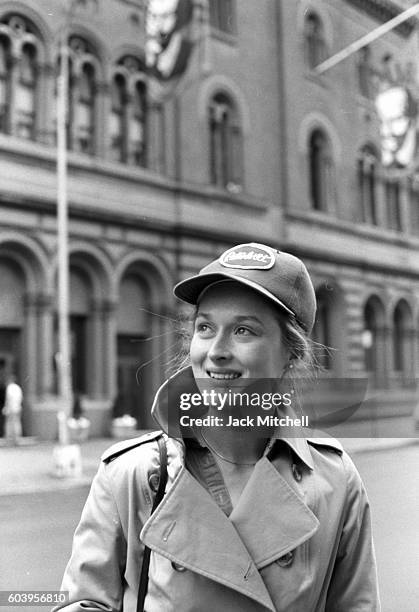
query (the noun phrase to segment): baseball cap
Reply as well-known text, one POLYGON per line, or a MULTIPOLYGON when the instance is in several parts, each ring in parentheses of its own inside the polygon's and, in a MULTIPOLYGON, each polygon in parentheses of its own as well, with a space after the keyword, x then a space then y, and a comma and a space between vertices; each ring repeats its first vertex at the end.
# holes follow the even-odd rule
POLYGON ((175 286, 173 292, 181 300, 191 304, 197 304, 202 291, 217 281, 226 280, 234 280, 251 288, 267 298, 296 319, 306 332, 310 333, 314 324, 316 309, 316 300, 314 288, 306 267, 300 259, 288 253, 277 250, 269 246, 257 243, 248 243, 235 246, 224 252, 219 258, 202 268, 199 273, 180 282, 175 286))

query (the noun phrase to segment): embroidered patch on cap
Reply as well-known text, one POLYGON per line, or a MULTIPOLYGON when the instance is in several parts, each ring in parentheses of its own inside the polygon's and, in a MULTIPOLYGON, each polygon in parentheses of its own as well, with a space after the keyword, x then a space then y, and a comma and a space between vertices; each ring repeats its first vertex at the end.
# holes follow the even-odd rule
POLYGON ((273 252, 265 246, 254 243, 249 243, 235 246, 222 254, 219 260, 220 264, 227 268, 246 269, 268 269, 272 268, 275 262, 275 256, 273 252))

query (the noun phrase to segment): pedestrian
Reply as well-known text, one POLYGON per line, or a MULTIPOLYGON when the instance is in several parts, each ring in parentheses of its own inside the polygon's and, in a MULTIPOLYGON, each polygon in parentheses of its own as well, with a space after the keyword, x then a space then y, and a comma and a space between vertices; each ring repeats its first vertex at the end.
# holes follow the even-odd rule
MULTIPOLYGON (((190 365, 181 369, 159 389, 151 411, 164 433, 158 432, 117 444, 104 454, 74 537, 72 556, 66 569, 61 589, 69 592, 68 612, 103 610, 113 611, 182 612, 376 612, 380 610, 368 499, 358 472, 338 441, 331 438, 308 439, 303 435, 290 435, 276 424, 265 436, 256 435, 250 427, 233 424, 239 408, 231 394, 224 404, 224 422, 233 421, 232 426, 210 426, 204 417, 180 426, 187 410, 177 410, 179 398, 195 401, 211 390, 218 396, 260 381, 276 381, 279 389, 286 377, 296 378, 312 370, 313 361, 309 335, 314 324, 316 308, 315 292, 306 268, 298 258, 265 245, 253 243, 233 247, 191 277, 175 285, 174 295, 195 307, 189 351, 190 365), (165 495, 155 509, 156 503, 165 487, 165 495), (165 452, 167 460, 167 481, 165 485, 165 452), (144 562, 151 551, 149 568, 144 562)), ((200 406, 207 417, 220 418, 220 405, 211 398, 200 406)), ((295 414, 286 401, 277 414, 295 414)))
POLYGON ((21 387, 17 383, 14 375, 9 375, 6 386, 4 405, 2 411, 5 418, 5 438, 10 443, 16 445, 22 436, 22 428, 21 419, 23 395, 21 387))

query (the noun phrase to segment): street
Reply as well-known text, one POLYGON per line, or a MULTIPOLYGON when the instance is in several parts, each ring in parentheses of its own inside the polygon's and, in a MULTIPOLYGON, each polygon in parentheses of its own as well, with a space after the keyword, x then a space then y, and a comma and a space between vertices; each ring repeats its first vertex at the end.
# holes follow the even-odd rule
MULTIPOLYGON (((88 490, 85 486, 66 490, 7 496, 0 496, 0 522, 1 528, 0 537, 1 541, 0 554, 0 590, 58 590, 65 565, 69 557, 73 532, 76 527, 88 490)), ((27 608, 34 612, 45 612, 49 608, 32 606, 27 608)))
MULTIPOLYGON (((419 482, 419 445, 403 448, 355 455, 354 459, 366 485, 372 508, 383 612, 417 612, 419 597, 419 582, 417 576, 419 563, 419 482)), ((58 590, 63 571, 70 552, 72 535, 80 514, 87 492, 86 486, 63 491, 58 491, 0 497, 1 546, 0 551, 0 590, 58 590)), ((31 607, 31 611, 42 612, 49 608, 31 607)))
POLYGON ((373 525, 383 612, 417 612, 419 599, 419 582, 418 578, 419 558, 419 445, 404 448, 356 455, 354 461, 365 482, 372 509, 373 525))

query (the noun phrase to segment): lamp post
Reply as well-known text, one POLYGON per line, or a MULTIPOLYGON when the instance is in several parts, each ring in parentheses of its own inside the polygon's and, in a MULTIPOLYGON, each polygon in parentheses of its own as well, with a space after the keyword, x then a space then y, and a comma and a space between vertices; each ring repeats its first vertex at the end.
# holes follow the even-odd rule
POLYGON ((67 176, 67 115, 69 64, 69 51, 67 41, 67 21, 73 2, 66 11, 66 17, 61 36, 60 45, 59 71, 57 87, 57 115, 56 119, 57 131, 57 219, 58 259, 58 357, 57 361, 58 371, 58 391, 61 402, 59 417, 59 443, 66 446, 69 440, 67 420, 71 414, 72 384, 70 344, 69 313, 69 267, 68 244, 68 199, 67 176))

